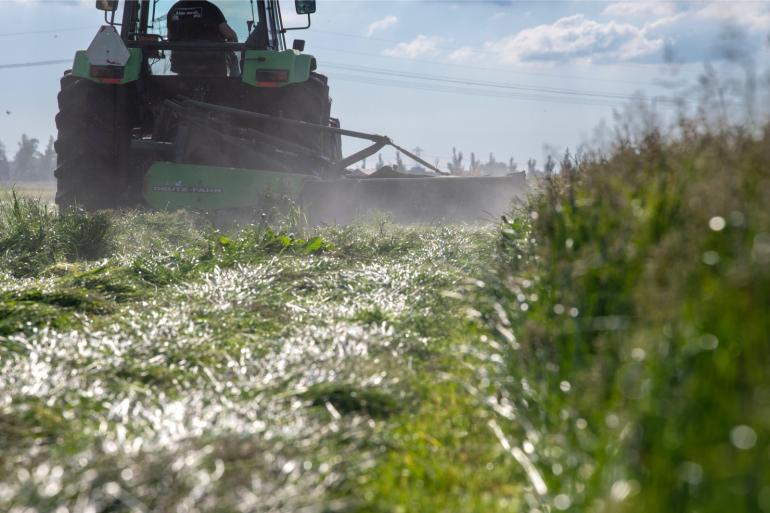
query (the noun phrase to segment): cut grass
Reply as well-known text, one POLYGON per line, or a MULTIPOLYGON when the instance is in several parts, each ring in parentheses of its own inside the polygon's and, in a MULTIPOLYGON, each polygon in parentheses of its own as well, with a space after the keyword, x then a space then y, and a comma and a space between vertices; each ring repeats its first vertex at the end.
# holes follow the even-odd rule
POLYGON ((398 400, 388 394, 381 391, 376 388, 360 388, 354 385, 346 383, 322 383, 313 386, 307 391, 299 395, 302 400, 310 401, 313 406, 332 408, 339 414, 361 414, 376 418, 386 418, 401 409, 398 400))
POLYGON ((0 335, 12 335, 19 332, 24 332, 49 326, 58 329, 64 329, 76 326, 76 322, 72 317, 72 312, 81 312, 93 315, 101 315, 114 311, 109 302, 102 299, 98 294, 94 294, 84 289, 60 289, 49 292, 33 289, 20 292, 12 292, 0 293, 0 335))
POLYGON ((0 262, 3 322, 0 326, 0 442, 2 446, 0 510, 29 507, 48 512, 60 507, 115 511, 195 509, 201 511, 480 511, 516 509, 516 467, 501 456, 500 445, 485 424, 488 413, 468 385, 478 378, 468 367, 468 345, 479 339, 463 315, 463 302, 450 293, 490 265, 496 234, 490 229, 366 227, 330 228, 308 237, 297 230, 249 227, 227 236, 190 215, 123 213, 94 216, 74 213, 65 222, 36 202, 16 198, 0 212, 0 239, 8 244, 0 262), (102 224, 99 252, 71 251, 96 219, 102 224), (30 231, 41 234, 33 243, 21 243, 13 237, 30 231), (66 223, 81 223, 82 230, 71 229, 66 223))

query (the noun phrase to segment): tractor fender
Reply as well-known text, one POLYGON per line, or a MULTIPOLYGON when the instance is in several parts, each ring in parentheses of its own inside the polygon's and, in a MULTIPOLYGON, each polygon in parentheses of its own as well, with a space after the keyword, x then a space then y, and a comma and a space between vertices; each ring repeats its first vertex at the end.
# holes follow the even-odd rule
POLYGON ((242 78, 243 82, 252 86, 274 88, 308 81, 314 68, 315 60, 313 56, 307 54, 303 54, 296 50, 275 51, 271 50, 247 50, 244 56, 242 78))
POLYGON ((139 80, 142 58, 142 53, 141 49, 127 47, 114 27, 106 25, 100 28, 87 50, 77 52, 73 63, 72 74, 77 77, 83 78, 96 83, 119 85, 130 83, 139 80))

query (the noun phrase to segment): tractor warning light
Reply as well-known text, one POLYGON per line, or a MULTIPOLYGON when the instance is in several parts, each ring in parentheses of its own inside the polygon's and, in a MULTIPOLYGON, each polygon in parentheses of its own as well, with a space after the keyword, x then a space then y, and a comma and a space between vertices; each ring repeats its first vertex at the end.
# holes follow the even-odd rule
POLYGON ((289 81, 289 70, 261 69, 256 71, 256 80, 258 86, 269 87, 276 87, 289 81))
POLYGON ((101 81, 103 83, 120 83, 124 77, 125 67, 121 66, 97 65, 90 65, 90 76, 101 81))

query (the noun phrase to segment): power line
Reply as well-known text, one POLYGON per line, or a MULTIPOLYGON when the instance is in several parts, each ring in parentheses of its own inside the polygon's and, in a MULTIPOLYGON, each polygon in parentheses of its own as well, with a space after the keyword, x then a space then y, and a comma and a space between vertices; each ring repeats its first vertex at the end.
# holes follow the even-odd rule
POLYGON ((616 79, 583 76, 522 71, 518 71, 497 67, 481 66, 438 61, 427 59, 421 59, 384 55, 375 53, 358 51, 319 46, 312 42, 312 48, 329 52, 370 57, 374 57, 388 59, 411 62, 418 64, 432 64, 447 67, 503 73, 511 75, 518 75, 551 78, 562 80, 577 80, 598 82, 617 83, 627 84, 642 87, 655 87, 660 85, 652 82, 646 82, 616 79))
POLYGON ((634 98, 626 94, 601 91, 595 91, 575 89, 545 87, 541 86, 463 79, 448 76, 434 75, 377 68, 363 66, 332 63, 327 63, 326 67, 371 74, 380 75, 448 83, 467 86, 476 86, 513 91, 520 91, 542 93, 547 93, 570 96, 579 96, 627 101, 634 98))
MULTIPOLYGON (((366 36, 342 32, 323 30, 315 28, 313 30, 314 33, 326 34, 344 37, 396 44, 408 43, 409 41, 366 36)), ((616 62, 611 64, 613 66, 634 68, 641 69, 654 69, 665 63, 646 63, 616 62)), ((466 47, 453 47, 436 44, 434 48, 441 50, 452 52, 466 47)), ((591 77, 579 77, 579 78, 591 80, 591 77)), ((389 56, 378 55, 382 57, 393 57, 389 56)), ((409 60, 417 60, 413 59, 406 58, 409 60)), ((550 75, 554 77, 559 75, 550 75)), ((505 71, 499 69, 497 71, 505 71)))
POLYGON ((90 26, 88 27, 76 27, 72 28, 52 29, 38 30, 17 32, 7 33, 0 33, 0 37, 20 36, 27 35, 43 34, 52 33, 69 32, 85 30, 93 30, 95 26, 90 26))
MULTIPOLYGON (((653 83, 615 79, 610 79, 577 75, 571 75, 510 70, 497 67, 482 66, 438 61, 433 60, 383 55, 369 52, 361 52, 349 50, 344 50, 313 45, 318 49, 335 52, 415 62, 469 69, 473 69, 518 75, 536 76, 560 79, 596 81, 612 83, 624 83, 641 86, 654 86, 659 85, 653 83)), ((0 37, 5 37, 89 30, 93 30, 93 26, 50 29, 5 33, 0 33, 0 37)), ((393 43, 402 43, 399 40, 359 35, 342 32, 313 29, 313 33, 325 34, 374 41, 393 43)), ((616 66, 628 66, 648 69, 658 65, 647 64, 615 63, 616 66)), ((436 45, 436 48, 452 51, 457 50, 457 47, 448 47, 436 45)), ((166 16, 161 16, 157 21, 166 16)))
POLYGON ((507 93, 468 87, 447 86, 436 84, 431 85, 423 83, 388 79, 372 78, 342 74, 333 74, 331 79, 377 86, 393 87, 435 93, 444 93, 457 94, 469 96, 508 99, 591 106, 604 107, 612 107, 624 103, 619 100, 615 101, 584 98, 567 98, 558 96, 540 95, 532 93, 521 93, 511 92, 507 93))
MULTIPOLYGON (((444 67, 448 66, 457 68, 472 69, 517 75, 537 76, 562 80, 577 80, 596 81, 612 83, 623 83, 640 86, 659 86, 654 83, 584 76, 509 70, 498 67, 481 66, 437 61, 433 60, 383 55, 369 52, 361 52, 349 50, 344 50, 313 45, 318 49, 327 51, 372 57, 376 57, 421 63, 440 65, 444 67)), ((92 26, 86 27, 76 27, 27 31, 8 33, 0 33, 0 37, 4 37, 28 35, 91 30, 92 26)), ((399 43, 404 42, 393 39, 366 36, 341 32, 313 29, 315 33, 325 34, 367 40, 391 43, 399 43)), ((616 63, 613 65, 622 66, 648 67, 657 65, 644 64, 634 65, 630 63, 616 63)), ((453 47, 436 46, 437 48, 449 51, 457 50, 459 48, 453 47)))
MULTIPOLYGON (((331 78, 351 82, 373 85, 396 87, 422 91, 450 93, 482 97, 513 99, 599 106, 614 106, 634 98, 618 94, 573 90, 566 90, 490 82, 462 80, 441 76, 404 72, 359 66, 336 64, 330 64, 329 67, 371 75, 411 79, 410 81, 368 77, 335 73, 331 78), (430 81, 429 85, 423 81, 430 81)), ((0 69, 25 68, 70 63, 70 59, 40 61, 6 64, 0 64, 0 69)), ((659 98, 655 101, 670 103, 669 99, 659 98)))
POLYGON ((68 59, 64 60, 62 59, 61 60, 57 60, 39 61, 18 63, 6 64, 0 64, 0 69, 22 68, 43 66, 68 63, 71 64, 73 59, 68 59))

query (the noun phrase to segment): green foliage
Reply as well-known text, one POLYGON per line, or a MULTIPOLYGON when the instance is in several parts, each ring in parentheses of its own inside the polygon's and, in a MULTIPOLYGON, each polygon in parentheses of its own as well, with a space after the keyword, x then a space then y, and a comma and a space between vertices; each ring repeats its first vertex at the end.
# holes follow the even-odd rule
POLYGON ((517 410, 517 421, 508 424, 509 432, 534 444, 532 459, 550 487, 546 500, 560 509, 611 511, 770 511, 770 345, 770 235, 770 126, 758 136, 742 130, 708 130, 699 123, 682 122, 673 138, 649 128, 637 142, 622 141, 607 154, 564 159, 560 174, 547 177, 528 208, 505 222, 501 240, 502 271, 487 288, 483 318, 503 345, 500 351, 510 380, 503 394, 517 410))
POLYGON ((11 168, 7 156, 4 144, 0 140, 0 181, 5 181, 10 180, 11 176, 11 168))
MULTIPOLYGON (((167 284, 185 274, 210 269, 216 266, 229 266, 287 252, 299 254, 315 255, 334 250, 334 245, 318 235, 306 239, 287 231, 276 231, 268 227, 248 226, 236 231, 233 237, 221 234, 205 221, 187 214, 146 214, 139 217, 136 213, 106 212, 88 213, 76 209, 61 214, 40 200, 22 197, 13 192, 7 197, 0 197, 0 270, 17 277, 33 276, 63 262, 92 261, 116 254, 137 256, 130 266, 147 281, 157 284, 167 284)), ((110 267, 95 273, 104 275, 112 272, 110 267)))
POLYGON ((399 404, 395 398, 385 392, 372 388, 361 388, 354 385, 342 383, 323 383, 312 387, 307 391, 301 394, 302 398, 311 402, 313 406, 323 407, 328 404, 341 414, 359 413, 368 415, 375 418, 386 418, 400 409, 399 404))
POLYGON ((369 324, 380 325, 384 323, 389 320, 387 315, 382 309, 376 306, 369 310, 360 310, 355 316, 352 320, 365 324, 369 324))
POLYGON ((60 215, 47 205, 35 200, 20 197, 14 193, 8 198, 0 198, 0 268, 18 277, 34 275, 53 263, 65 260, 89 259, 97 259, 105 256, 110 249, 108 235, 110 220, 106 213, 86 213, 75 211, 60 215))
POLYGON ((5 292, 0 294, 0 336, 7 335, 42 327, 49 326, 59 329, 64 329, 74 326, 74 321, 70 313, 77 311, 95 314, 102 314, 110 311, 109 304, 103 301, 98 297, 84 290, 74 289, 61 289, 49 293, 36 290, 25 291, 21 293, 5 292))
POLYGON ((18 144, 18 149, 15 155, 12 168, 13 170, 13 178, 23 180, 34 177, 36 169, 41 156, 38 150, 39 140, 35 138, 29 138, 26 134, 22 134, 21 139, 18 144))

